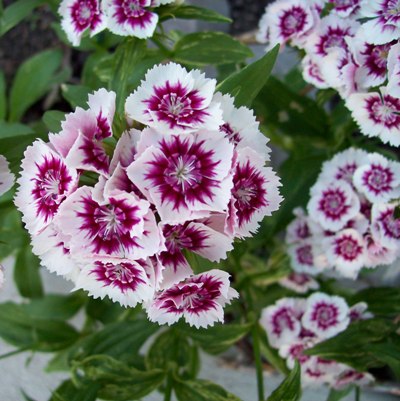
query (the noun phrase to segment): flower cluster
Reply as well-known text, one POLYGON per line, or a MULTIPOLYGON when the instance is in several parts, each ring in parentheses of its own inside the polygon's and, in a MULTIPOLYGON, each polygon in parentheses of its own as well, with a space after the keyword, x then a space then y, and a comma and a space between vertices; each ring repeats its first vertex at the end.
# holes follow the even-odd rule
POLYGON ((295 209, 296 218, 287 228, 286 240, 294 270, 299 273, 316 274, 334 270, 338 275, 355 279, 362 267, 372 268, 393 263, 400 254, 400 219, 395 218, 394 211, 400 196, 400 163, 388 159, 377 153, 368 153, 359 149, 350 148, 336 155, 332 160, 325 162, 316 183, 311 189, 309 202, 307 206, 308 215, 301 209, 295 209))
POLYGON ((264 15, 260 21, 260 28, 257 36, 259 41, 269 43, 269 47, 279 44, 290 43, 306 53, 302 61, 303 76, 305 80, 320 89, 333 88, 342 96, 353 117, 358 124, 362 133, 371 137, 379 137, 383 142, 400 147, 400 43, 400 0, 371 1, 367 0, 278 0, 267 7, 264 15))
POLYGON ((112 33, 123 36, 132 36, 143 39, 152 36, 156 28, 159 17, 153 10, 156 7, 173 2, 175 0, 63 0, 60 5, 58 12, 62 18, 61 25, 71 43, 75 46, 79 45, 83 34, 87 31, 92 36, 106 29, 110 30, 112 33))
POLYGON ((8 162, 6 158, 4 156, 0 155, 0 196, 7 192, 13 186, 15 177, 14 176, 10 171, 8 162))
POLYGON ((313 294, 306 299, 302 298, 282 298, 273 305, 263 309, 260 323, 266 331, 270 345, 274 348, 279 350, 279 355, 286 359, 288 368, 292 369, 296 360, 301 364, 302 382, 306 385, 316 385, 326 383, 336 389, 341 389, 350 384, 361 386, 369 383, 374 380, 370 374, 359 372, 347 365, 315 356, 306 355, 304 351, 325 340, 333 337, 346 329, 351 322, 372 317, 365 303, 359 303, 349 307, 343 298, 318 292, 313 294))
POLYGON ((38 140, 26 150, 15 203, 22 214, 25 225, 32 237, 33 250, 49 270, 73 280, 76 289, 86 289, 92 297, 108 297, 126 307, 143 303, 151 320, 171 324, 183 317, 191 325, 205 327, 223 319, 223 307, 238 295, 230 286, 229 274, 218 269, 195 275, 186 258, 189 251, 213 261, 220 261, 232 249, 234 239, 252 236, 264 216, 269 215, 280 206, 279 180, 271 168, 264 166, 268 156, 267 140, 260 131, 252 111, 244 107, 235 108, 232 97, 215 92, 216 81, 205 77, 199 70, 188 71, 177 64, 170 63, 149 69, 142 84, 126 99, 125 110, 128 121, 144 124, 143 130, 129 129, 121 134, 111 158, 107 151, 115 140, 112 129, 116 94, 102 89, 89 96, 87 111, 80 108, 66 116, 61 132, 49 134, 49 143, 38 140), (95 186, 81 185, 96 176, 95 186))

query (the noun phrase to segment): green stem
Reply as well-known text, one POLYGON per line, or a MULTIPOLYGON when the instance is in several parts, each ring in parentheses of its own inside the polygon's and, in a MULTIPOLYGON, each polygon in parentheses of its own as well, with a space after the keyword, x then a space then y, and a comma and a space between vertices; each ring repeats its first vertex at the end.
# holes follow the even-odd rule
POLYGON ((166 386, 164 396, 164 401, 169 401, 171 400, 173 384, 173 376, 172 378, 173 372, 170 370, 172 369, 169 369, 167 375, 166 386))
POLYGON ((4 354, 0 355, 0 360, 3 359, 16 355, 23 352, 27 351, 28 349, 26 346, 25 348, 21 348, 4 354))
POLYGON ((255 323, 252 329, 253 351, 256 369, 257 382, 258 396, 258 401, 264 401, 264 387, 263 370, 261 357, 260 346, 259 328, 258 323, 255 323))
POLYGON ((360 401, 361 397, 361 394, 360 387, 357 386, 355 389, 355 401, 360 401))

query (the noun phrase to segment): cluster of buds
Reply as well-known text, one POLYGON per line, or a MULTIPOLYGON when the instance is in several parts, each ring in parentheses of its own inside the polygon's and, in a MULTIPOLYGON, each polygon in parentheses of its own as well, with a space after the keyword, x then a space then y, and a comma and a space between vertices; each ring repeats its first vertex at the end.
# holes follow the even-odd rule
POLYGON ((172 324, 182 317, 195 327, 205 327, 223 319, 223 307, 238 295, 230 286, 228 273, 217 269, 195 275, 186 257, 190 251, 214 262, 223 259, 232 248, 234 239, 252 236, 263 217, 277 210, 281 201, 279 180, 271 168, 264 166, 269 157, 268 141, 260 131, 252 111, 244 107, 235 108, 232 97, 215 92, 216 81, 205 77, 199 70, 188 71, 176 63, 156 66, 148 71, 140 86, 126 99, 125 110, 128 121, 143 129, 128 129, 116 141, 112 131, 116 93, 101 89, 89 96, 88 109, 78 108, 63 121, 61 132, 49 134, 49 143, 38 140, 25 151, 15 203, 32 238, 33 250, 49 270, 72 280, 76 289, 82 288, 94 297, 108 297, 124 306, 134 307, 138 303, 143 303, 151 321, 172 324), (93 176, 97 179, 93 186, 85 185, 93 176), (112 156, 105 151, 114 147, 112 156))
POLYGON ((379 137, 383 142, 400 147, 400 42, 400 1, 338 0, 278 0, 267 7, 264 15, 260 21, 260 27, 257 37, 259 41, 269 43, 268 48, 278 43, 282 45, 289 43, 305 52, 302 62, 303 79, 320 89, 333 88, 341 95, 363 134, 372 137, 379 137))
POLYGON ((296 360, 301 364, 302 383, 306 385, 327 384, 338 390, 346 387, 350 384, 360 386, 365 385, 373 381, 373 377, 367 373, 359 372, 347 365, 315 356, 307 355, 304 351, 325 340, 333 337, 346 329, 351 322, 372 317, 365 303, 359 303, 349 307, 343 298, 318 292, 306 298, 282 298, 273 305, 263 309, 260 321, 261 326, 265 329, 270 345, 274 348, 279 350, 279 355, 286 360, 288 368, 292 369, 296 360))
POLYGON ((93 36, 98 33, 106 29, 117 35, 124 36, 132 36, 143 39, 152 36, 156 28, 159 19, 158 14, 154 12, 154 8, 173 2, 175 0, 63 0, 60 5, 58 12, 62 18, 61 25, 71 43, 75 46, 79 46, 83 34, 87 31, 93 36))
POLYGON ((388 159, 377 153, 370 154, 362 150, 351 148, 336 155, 332 160, 325 162, 317 181, 310 191, 310 198, 307 208, 308 215, 301 209, 295 209, 296 218, 287 228, 286 241, 294 270, 299 273, 316 274, 323 272, 335 273, 340 276, 355 279, 363 267, 370 268, 391 264, 400 256, 400 219, 396 218, 394 212, 400 196, 400 163, 388 159))

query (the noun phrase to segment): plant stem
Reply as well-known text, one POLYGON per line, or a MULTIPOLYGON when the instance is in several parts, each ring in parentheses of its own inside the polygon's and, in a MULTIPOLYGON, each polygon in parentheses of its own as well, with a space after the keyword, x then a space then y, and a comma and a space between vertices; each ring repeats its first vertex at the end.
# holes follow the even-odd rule
POLYGON ((355 387, 355 401, 360 401, 361 398, 359 397, 361 396, 360 387, 356 386, 358 387, 355 387))
POLYGON ((167 374, 166 385, 164 396, 164 401, 171 401, 172 392, 173 382, 173 376, 172 378, 173 373, 171 369, 169 369, 167 374))
POLYGON ((255 362, 257 379, 258 399, 260 401, 264 401, 264 389, 263 370, 261 356, 260 347, 259 326, 257 321, 252 328, 253 351, 254 358, 255 362))
POLYGON ((26 346, 25 348, 21 348, 4 354, 0 355, 0 360, 3 359, 16 355, 23 352, 27 351, 28 349, 26 346))

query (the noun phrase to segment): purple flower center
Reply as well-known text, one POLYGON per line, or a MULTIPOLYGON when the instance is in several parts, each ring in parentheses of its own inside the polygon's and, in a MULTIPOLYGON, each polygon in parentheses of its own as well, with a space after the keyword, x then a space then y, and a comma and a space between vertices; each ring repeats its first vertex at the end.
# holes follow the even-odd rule
POLYGON ((133 28, 145 28, 151 21, 153 14, 146 9, 147 1, 145 0, 114 0, 113 3, 115 12, 114 12, 113 16, 119 24, 123 24, 127 23, 133 28))
POLYGON ((355 162, 351 163, 347 163, 346 165, 339 167, 337 173, 335 174, 335 178, 339 179, 343 179, 347 181, 348 182, 352 182, 352 177, 354 173, 357 168, 357 166, 355 162))
POLYGON ((214 179, 216 174, 215 170, 221 161, 213 159, 214 151, 204 149, 204 141, 196 142, 191 142, 191 138, 187 137, 182 138, 174 135, 172 138, 162 140, 160 149, 162 153, 156 156, 154 160, 147 163, 150 167, 145 178, 150 180, 153 186, 157 188, 161 195, 162 202, 172 202, 174 209, 178 209, 196 201, 204 203, 214 198, 213 189, 220 186, 219 182, 214 179))
POLYGON ((273 333, 278 336, 280 336, 282 332, 286 329, 288 329, 292 332, 295 328, 295 320, 293 316, 293 311, 287 307, 283 307, 277 311, 272 317, 272 319, 273 333))
POLYGON ((328 50, 332 47, 339 47, 347 50, 347 45, 345 40, 345 36, 350 34, 350 28, 344 29, 339 27, 335 27, 329 26, 326 34, 321 36, 318 44, 317 45, 317 53, 324 56, 328 54, 328 50))
POLYGON ((45 221, 51 220, 56 213, 61 202, 64 200, 67 193, 71 188, 72 178, 67 169, 66 165, 59 159, 53 156, 48 157, 44 156, 41 164, 36 163, 38 170, 36 176, 33 180, 35 183, 32 193, 37 205, 37 215, 45 217, 45 221))
POLYGON ((395 98, 389 95, 383 96, 382 101, 378 95, 371 97, 366 100, 366 104, 365 106, 369 114, 369 116, 374 122, 378 124, 382 124, 390 129, 396 128, 400 128, 400 99, 395 98))
POLYGON ((122 262, 118 264, 110 263, 106 263, 99 261, 95 261, 95 267, 91 270, 91 274, 95 275, 97 280, 103 282, 105 286, 110 285, 119 289, 123 292, 130 290, 135 291, 139 285, 145 283, 142 277, 143 273, 141 269, 130 263, 122 262))
POLYGON ((250 221, 254 213, 255 213, 262 207, 267 206, 269 202, 266 198, 267 192, 264 187, 265 179, 261 173, 247 161, 244 165, 237 164, 235 174, 233 179, 234 185, 232 192, 233 197, 235 200, 235 206, 237 210, 238 221, 239 227, 250 221))
POLYGON ((279 23, 282 36, 287 39, 298 33, 302 33, 307 22, 308 16, 307 12, 302 8, 297 6, 293 6, 290 10, 285 10, 280 18, 280 23, 279 23))
POLYGON ((326 217, 332 220, 340 220, 347 212, 350 206, 346 204, 346 197, 344 192, 338 188, 336 189, 329 189, 323 192, 323 196, 319 202, 319 210, 324 213, 326 217))
POLYGON ((356 259, 359 257, 363 249, 359 242, 355 239, 349 235, 344 235, 339 238, 335 240, 335 248, 334 250, 335 254, 350 262, 356 259))
POLYGON ((141 220, 137 216, 138 206, 129 204, 124 200, 118 200, 110 197, 110 205, 100 205, 91 198, 87 197, 81 200, 85 212, 78 212, 77 216, 81 218, 83 222, 79 229, 87 231, 87 237, 90 239, 93 250, 97 253, 104 251, 106 254, 121 253, 134 247, 139 247, 134 237, 130 236, 130 232, 141 220))
POLYGON ((310 356, 304 354, 303 352, 305 348, 306 347, 302 344, 296 344, 291 346, 289 352, 292 358, 298 360, 300 364, 304 363, 310 359, 310 356))
POLYGON ((307 223, 305 223, 299 222, 296 228, 296 233, 297 237, 301 239, 305 239, 309 237, 310 235, 310 231, 307 223))
POLYGON ((204 104, 205 98, 201 96, 197 90, 190 90, 182 85, 179 81, 172 86, 168 80, 164 86, 154 87, 154 95, 143 102, 148 106, 148 111, 156 115, 158 120, 167 123, 171 129, 178 127, 185 127, 204 122, 205 117, 209 114, 204 110, 204 104))
POLYGON ((312 246, 310 245, 303 245, 305 246, 298 247, 296 250, 296 255, 298 263, 303 264, 301 265, 313 266, 314 258, 313 259, 312 246))
POLYGON ((393 172, 389 168, 385 168, 380 165, 373 164, 369 170, 365 171, 362 178, 364 184, 369 190, 377 195, 383 192, 389 192, 392 188, 392 183, 394 176, 393 172))
POLYGON ((292 272, 292 273, 288 275, 288 279, 291 281, 292 281, 298 285, 302 286, 306 284, 310 281, 309 277, 305 274, 292 272))
POLYGON ((339 311, 336 305, 323 302, 315 304, 313 311, 311 315, 311 321, 314 321, 320 329, 325 330, 329 329, 330 327, 334 326, 338 323, 338 319, 339 311))
POLYGON ((81 32, 88 28, 92 30, 97 26, 101 19, 98 2, 97 0, 78 0, 70 6, 70 13, 74 26, 75 31, 81 32))

